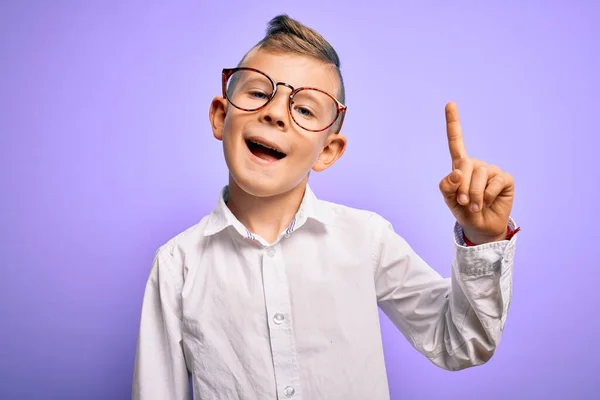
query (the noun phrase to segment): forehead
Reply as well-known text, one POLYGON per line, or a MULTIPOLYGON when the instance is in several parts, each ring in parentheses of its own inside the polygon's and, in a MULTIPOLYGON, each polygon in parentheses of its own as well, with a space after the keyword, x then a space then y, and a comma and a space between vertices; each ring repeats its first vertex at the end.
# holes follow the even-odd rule
POLYGON ((296 54, 284 53, 275 53, 262 50, 257 50, 250 53, 244 63, 244 66, 257 69, 267 74, 276 82, 284 82, 296 88, 301 87, 315 87, 326 91, 334 95, 338 93, 340 84, 335 70, 332 66, 314 58, 296 54))

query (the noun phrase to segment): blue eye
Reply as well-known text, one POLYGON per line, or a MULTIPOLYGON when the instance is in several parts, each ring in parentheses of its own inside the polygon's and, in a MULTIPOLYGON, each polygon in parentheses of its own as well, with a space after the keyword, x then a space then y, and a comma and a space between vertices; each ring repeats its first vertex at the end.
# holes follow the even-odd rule
POLYGON ((305 117, 309 117, 313 115, 311 112, 311 111, 304 107, 297 107, 295 110, 303 116, 305 117))
POLYGON ((249 95, 256 98, 261 99, 265 99, 268 97, 265 93, 258 91, 252 91, 248 93, 250 94, 249 95))

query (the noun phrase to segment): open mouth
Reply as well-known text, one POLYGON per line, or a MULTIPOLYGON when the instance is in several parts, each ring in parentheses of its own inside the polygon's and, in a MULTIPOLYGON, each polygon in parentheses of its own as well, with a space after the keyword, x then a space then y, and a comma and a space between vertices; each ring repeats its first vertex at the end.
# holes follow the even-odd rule
POLYGON ((253 140, 246 140, 246 143, 251 153, 255 156, 266 161, 271 162, 277 161, 283 159, 286 155, 286 154, 278 150, 263 143, 253 140))

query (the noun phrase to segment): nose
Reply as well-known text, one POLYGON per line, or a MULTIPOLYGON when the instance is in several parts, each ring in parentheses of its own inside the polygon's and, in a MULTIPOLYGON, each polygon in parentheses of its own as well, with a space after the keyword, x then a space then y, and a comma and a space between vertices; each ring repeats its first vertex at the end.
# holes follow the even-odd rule
POLYGON ((277 125, 281 129, 283 129, 290 123, 288 110, 289 94, 289 90, 280 86, 275 95, 266 107, 262 110, 261 119, 268 123, 277 125))

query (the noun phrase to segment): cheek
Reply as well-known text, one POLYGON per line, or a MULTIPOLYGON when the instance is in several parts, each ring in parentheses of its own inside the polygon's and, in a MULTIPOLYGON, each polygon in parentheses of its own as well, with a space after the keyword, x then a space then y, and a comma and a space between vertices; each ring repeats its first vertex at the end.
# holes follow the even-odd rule
POLYGON ((239 135, 240 129, 237 125, 237 122, 235 118, 226 118, 223 125, 222 142, 223 149, 226 160, 230 163, 238 159, 243 149, 240 145, 239 135))
POLYGON ((223 143, 227 148, 231 148, 237 142, 237 138, 241 135, 243 124, 242 118, 240 118, 234 115, 228 115, 225 119, 223 125, 223 143))
POLYGON ((235 131, 236 122, 236 118, 229 114, 225 117, 223 127, 223 135, 226 136, 232 135, 230 134, 235 131))
POLYGON ((303 160, 305 160, 306 164, 310 164, 312 166, 317 160, 323 149, 323 144, 319 138, 312 138, 301 145, 302 149, 299 153, 301 154, 303 160))
POLYGON ((248 122, 251 117, 250 113, 246 113, 229 106, 228 106, 226 115, 224 119, 224 126, 223 124, 224 133, 233 134, 238 133, 243 125, 248 122))

